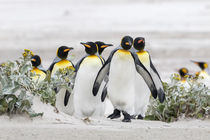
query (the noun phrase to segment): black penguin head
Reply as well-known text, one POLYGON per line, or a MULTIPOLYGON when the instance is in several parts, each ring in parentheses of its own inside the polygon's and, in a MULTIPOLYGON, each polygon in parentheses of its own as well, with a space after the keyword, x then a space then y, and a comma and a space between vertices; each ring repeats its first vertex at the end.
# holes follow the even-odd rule
POLYGON ((140 51, 144 50, 145 46, 145 39, 142 37, 137 37, 136 39, 135 37, 134 43, 134 47, 135 49, 140 51))
POLYGON ((121 47, 126 50, 129 50, 132 46, 133 42, 133 38, 129 36, 126 36, 122 38, 121 43, 121 47))
POLYGON ((186 68, 181 68, 179 71, 179 73, 181 77, 185 77, 188 73, 188 69, 186 68))
POLYGON ((98 51, 98 46, 93 42, 87 42, 85 43, 81 42, 81 43, 85 48, 86 53, 90 55, 93 55, 97 53, 98 51))
POLYGON ((202 71, 203 70, 204 70, 208 68, 208 64, 205 62, 201 62, 191 61, 200 67, 202 71))
POLYGON ((68 52, 73 49, 72 47, 62 46, 58 48, 57 52, 57 56, 62 59, 66 59, 68 55, 68 52))
POLYGON ((31 57, 31 60, 32 66, 37 67, 41 64, 41 60, 40 56, 36 55, 35 55, 31 57))
POLYGON ((100 41, 96 41, 95 43, 98 47, 99 56, 100 55, 101 55, 105 48, 109 47, 110 46, 114 46, 111 44, 105 44, 105 43, 100 41))

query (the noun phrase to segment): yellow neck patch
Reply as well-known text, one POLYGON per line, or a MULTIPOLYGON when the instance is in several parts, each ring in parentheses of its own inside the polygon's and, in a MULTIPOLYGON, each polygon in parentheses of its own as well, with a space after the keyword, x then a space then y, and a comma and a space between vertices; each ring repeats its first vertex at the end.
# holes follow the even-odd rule
POLYGON ((65 59, 63 60, 62 60, 56 63, 54 66, 52 71, 52 75, 56 73, 56 71, 60 69, 64 69, 69 67, 70 69, 74 69, 72 63, 69 61, 65 59))
POLYGON ((150 65, 150 60, 149 55, 147 51, 141 50, 143 51, 140 51, 136 53, 138 56, 138 57, 142 64, 144 64, 145 67, 146 65, 147 69, 150 65))
POLYGON ((31 71, 31 72, 37 74, 31 78, 35 81, 38 79, 40 80, 38 81, 41 81, 45 79, 46 75, 44 72, 37 68, 33 68, 31 71))
POLYGON ((208 66, 208 64, 206 62, 204 65, 205 70, 208 66))
POLYGON ((130 52, 126 50, 122 49, 120 49, 116 52, 127 54, 130 54, 130 52))

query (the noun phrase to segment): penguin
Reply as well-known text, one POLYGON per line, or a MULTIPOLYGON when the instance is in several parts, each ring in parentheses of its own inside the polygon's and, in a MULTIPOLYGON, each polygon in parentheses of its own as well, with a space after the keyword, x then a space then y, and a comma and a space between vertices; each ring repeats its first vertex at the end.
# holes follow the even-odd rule
POLYGON ((54 76, 56 72, 60 69, 66 68, 69 67, 73 70, 75 69, 73 63, 69 60, 67 58, 68 54, 70 50, 74 50, 73 49, 72 47, 62 46, 58 48, 57 51, 57 55, 53 62, 50 66, 48 70, 50 70, 51 74, 51 76, 54 76))
MULTIPOLYGON (((62 46, 57 49, 57 55, 53 62, 50 66, 48 70, 51 72, 51 77, 54 77, 56 73, 59 69, 67 68, 68 67, 73 70, 75 70, 74 65, 71 61, 67 59, 68 54, 70 50, 74 50, 73 49, 72 47, 62 46)), ((55 90, 56 92, 56 101, 55 105, 58 110, 66 113, 70 115, 73 115, 74 110, 73 109, 73 97, 69 91, 64 88, 58 90, 56 86, 55 90), (69 106, 66 105, 69 103, 69 106)))
POLYGON ((205 79, 206 79, 210 78, 210 71, 207 63, 205 62, 201 62, 193 61, 192 59, 192 62, 200 67, 201 71, 197 73, 197 75, 203 77, 205 79))
MULTIPOLYGON (((141 62, 151 75, 154 82, 161 90, 161 92, 160 94, 164 96, 164 92, 162 92, 163 90, 162 81, 156 69, 152 63, 152 61, 150 55, 147 51, 144 50, 145 46, 145 38, 141 37, 136 37, 138 38, 135 38, 133 46, 136 51, 135 53, 138 57, 139 61, 141 62)), ((134 116, 137 116, 137 119, 142 119, 145 117, 145 113, 147 110, 151 93, 149 88, 142 77, 140 76, 136 76, 135 79, 135 112, 134 116)), ((139 74, 137 73, 136 73, 137 75, 139 74)), ((160 98, 165 98, 163 97, 162 97, 160 98)), ((162 100, 161 101, 162 103, 162 100)))
POLYGON ((201 62, 193 61, 192 59, 192 62, 199 66, 201 69, 201 71, 196 73, 196 76, 201 77, 204 79, 199 79, 199 81, 203 83, 207 86, 210 87, 210 70, 207 63, 205 62, 201 62))
POLYGON ((189 73, 188 69, 184 67, 182 68, 180 68, 179 71, 178 71, 181 78, 181 80, 180 78, 181 83, 185 83, 186 81, 186 76, 190 74, 187 73, 189 73))
MULTIPOLYGON (((75 66, 76 72, 75 82, 73 91, 74 93, 74 111, 75 109, 74 115, 79 118, 87 120, 91 117, 96 117, 94 118, 100 117, 104 115, 104 105, 101 101, 100 99, 100 95, 99 95, 95 97, 92 95, 92 89, 94 81, 98 72, 102 66, 104 62, 104 61, 98 54, 99 49, 97 44, 93 42, 87 42, 85 43, 81 42, 81 43, 85 48, 85 52, 88 54, 80 60, 75 66)), ((103 48, 110 46, 111 45, 104 45, 103 48)))
POLYGON ((36 82, 38 79, 38 82, 43 81, 46 77, 46 72, 43 67, 41 63, 41 59, 39 55, 35 55, 31 57, 32 68, 31 72, 36 74, 35 75, 35 76, 32 77, 32 80, 36 82))
POLYGON ((121 45, 112 51, 109 56, 107 60, 103 66, 98 73, 94 83, 92 91, 94 96, 96 97, 102 82, 108 73, 109 73, 109 84, 107 90, 109 98, 111 101, 115 109, 114 111, 121 111, 124 117, 123 122, 131 122, 131 115, 129 115, 134 113, 135 91, 135 71, 139 71, 137 72, 142 76, 149 87, 154 96, 155 99, 159 93, 159 88, 157 89, 155 84, 150 74, 144 66, 138 59, 136 54, 130 51, 131 46, 132 48, 133 41, 132 37, 128 36, 124 36, 121 41, 121 45))

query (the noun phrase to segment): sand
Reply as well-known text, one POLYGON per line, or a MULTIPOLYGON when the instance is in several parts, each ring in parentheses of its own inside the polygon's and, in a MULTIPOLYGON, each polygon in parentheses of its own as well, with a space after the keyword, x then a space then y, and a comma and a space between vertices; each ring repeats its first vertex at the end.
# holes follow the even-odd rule
POLYGON ((114 120, 110 120, 104 117, 96 119, 92 118, 90 122, 86 122, 82 120, 73 117, 61 112, 57 113, 54 111, 54 107, 40 102, 38 97, 34 97, 34 102, 33 109, 37 112, 44 112, 43 117, 38 117, 31 119, 24 115, 14 115, 10 117, 6 115, 0 116, 0 140, 11 140, 15 139, 20 140, 29 140, 43 139, 56 140, 60 139, 65 140, 69 139, 73 140, 88 139, 86 140, 111 139, 119 140, 124 139, 135 139, 148 140, 152 139, 159 140, 169 140, 167 139, 176 140, 184 140, 188 139, 193 140, 208 140, 210 135, 210 120, 198 120, 192 119, 186 120, 186 119, 171 123, 166 123, 158 121, 132 120, 132 123, 125 123, 121 122, 122 118, 114 120))

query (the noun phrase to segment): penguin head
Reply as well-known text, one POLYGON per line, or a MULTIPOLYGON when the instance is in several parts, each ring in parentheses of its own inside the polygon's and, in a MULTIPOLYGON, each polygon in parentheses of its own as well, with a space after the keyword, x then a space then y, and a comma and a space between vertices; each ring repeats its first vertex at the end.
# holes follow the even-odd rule
POLYGON ((145 39, 142 37, 137 37, 136 39, 135 37, 134 43, 134 47, 135 49, 140 51, 144 50, 145 46, 145 39))
POLYGON ((126 36, 122 38, 121 43, 121 47, 126 50, 129 50, 132 46, 133 42, 133 38, 129 36, 126 36))
POLYGON ((188 69, 186 68, 181 68, 179 71, 179 73, 181 77, 185 77, 188 73, 188 69))
POLYGON ((204 70, 208 68, 208 64, 205 62, 197 62, 192 60, 192 62, 199 66, 201 69, 202 70, 204 70))
POLYGON ((85 48, 86 53, 90 55, 93 55, 97 53, 98 51, 98 46, 93 42, 87 42, 85 43, 81 42, 81 43, 85 48))
POLYGON ((40 56, 36 55, 35 55, 31 57, 31 62, 33 67, 37 67, 41 64, 41 60, 40 56))
POLYGON ((105 48, 109 47, 110 46, 114 46, 111 44, 105 44, 105 43, 100 41, 96 41, 95 43, 98 47, 98 51, 99 55, 101 55, 105 48))
POLYGON ((68 55, 68 52, 73 49, 72 47, 62 46, 58 48, 57 52, 57 56, 62 59, 66 59, 68 55))

